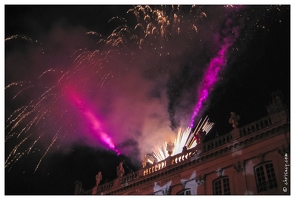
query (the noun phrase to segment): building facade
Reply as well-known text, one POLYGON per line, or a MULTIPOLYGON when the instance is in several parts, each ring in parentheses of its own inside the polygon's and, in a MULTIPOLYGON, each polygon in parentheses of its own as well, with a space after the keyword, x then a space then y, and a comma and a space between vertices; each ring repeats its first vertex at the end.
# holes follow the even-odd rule
POLYGON ((242 195, 246 194, 251 195, 263 195, 267 194, 290 195, 290 131, 289 112, 284 109, 279 98, 273 96, 273 101, 268 108, 269 115, 242 127, 234 127, 232 131, 227 134, 217 137, 210 141, 203 143, 202 142, 195 147, 188 150, 184 148, 182 153, 174 156, 170 156, 164 160, 144 167, 137 171, 123 176, 119 176, 114 180, 101 185, 98 184, 90 190, 84 192, 84 194, 101 195, 214 195, 233 194, 242 195))

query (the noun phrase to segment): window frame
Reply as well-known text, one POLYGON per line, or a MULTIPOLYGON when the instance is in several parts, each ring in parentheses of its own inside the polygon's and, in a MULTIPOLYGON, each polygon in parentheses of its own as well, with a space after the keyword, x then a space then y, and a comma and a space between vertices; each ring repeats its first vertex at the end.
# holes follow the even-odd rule
POLYGON ((271 190, 275 188, 278 188, 277 178, 275 172, 274 166, 272 161, 266 161, 262 163, 260 163, 258 164, 253 167, 253 171, 254 171, 256 185, 257 193, 262 193, 271 190), (263 169, 259 171, 258 171, 259 169, 263 169))
POLYGON ((230 184, 229 177, 227 176, 221 176, 216 179, 214 179, 212 183, 213 187, 213 195, 229 195, 231 194, 230 189, 230 184), (215 193, 217 192, 215 185, 219 180, 220 182, 220 187, 221 185, 220 191, 221 189, 221 194, 217 193, 219 194, 215 193), (226 192, 227 188, 228 190, 226 194, 226 192), (228 184, 226 187, 225 184, 228 184))

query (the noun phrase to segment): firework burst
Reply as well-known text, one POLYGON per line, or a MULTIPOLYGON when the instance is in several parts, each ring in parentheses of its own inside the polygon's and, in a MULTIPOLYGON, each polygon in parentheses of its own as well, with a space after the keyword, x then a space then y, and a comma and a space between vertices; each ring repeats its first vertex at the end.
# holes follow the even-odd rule
MULTIPOLYGON (((136 139, 143 155, 152 146, 161 146, 164 142, 168 135, 173 137, 177 134, 171 128, 171 118, 178 121, 179 132, 175 142, 174 154, 181 152, 184 145, 191 149, 196 145, 191 138, 197 131, 204 130, 207 134, 213 126, 205 120, 193 130, 194 120, 201 116, 200 112, 209 95, 218 79, 218 72, 224 68, 229 49, 237 36, 237 32, 227 32, 223 30, 223 37, 216 37, 216 29, 212 23, 210 32, 203 32, 202 27, 210 14, 203 10, 203 6, 136 6, 128 9, 127 14, 131 14, 136 18, 136 23, 130 25, 126 19, 121 17, 113 17, 108 23, 120 23, 107 37, 94 31, 85 31, 83 38, 69 33, 57 33, 62 35, 55 46, 61 47, 60 43, 65 44, 67 50, 69 45, 73 51, 66 54, 64 50, 57 53, 50 49, 55 44, 39 43, 36 39, 37 51, 31 44, 33 40, 26 36, 20 35, 11 36, 5 39, 6 44, 17 39, 29 41, 28 51, 35 53, 23 61, 25 67, 34 69, 32 73, 23 80, 17 77, 12 82, 6 83, 5 91, 7 100, 13 109, 7 111, 6 124, 6 146, 7 152, 5 166, 10 168, 24 155, 35 152, 40 152, 41 156, 36 165, 35 171, 39 168, 45 156, 52 150, 70 148, 72 144, 84 142, 90 145, 109 149, 117 153, 115 146, 127 139, 136 139), (167 84, 170 80, 173 84, 177 75, 183 70, 183 63, 187 63, 189 71, 186 84, 182 84, 182 88, 167 84), (200 59, 204 55, 195 55, 199 50, 204 48, 211 49, 205 45, 210 42, 212 37, 215 48, 207 54, 212 58, 209 65, 207 59, 200 59), (67 90, 69 88, 80 96, 77 100, 70 100, 67 90), (80 44, 92 44, 87 46, 79 45, 73 47, 73 40, 80 44), (194 95, 199 82, 199 93, 194 95)), ((20 64, 7 55, 6 69, 14 67, 18 68, 20 64)), ((154 151, 158 160, 168 157, 163 149, 159 152, 154 151)), ((28 71, 24 70, 18 73, 27 75, 28 71)), ((232 24, 228 23, 225 29, 230 29, 232 24)), ((16 74, 11 70, 8 75, 12 76, 16 74)))
MULTIPOLYGON (((31 79, 27 81, 18 81, 10 83, 5 87, 7 96, 12 96, 12 103, 18 104, 23 101, 23 105, 16 109, 7 117, 6 124, 6 136, 5 140, 7 149, 15 142, 18 142, 12 149, 10 153, 6 156, 5 167, 11 167, 23 156, 30 153, 35 153, 44 151, 36 165, 35 172, 39 167, 41 162, 50 150, 54 150, 59 149, 63 145, 68 147, 62 149, 68 148, 69 143, 73 143, 79 138, 78 134, 83 131, 75 122, 81 120, 77 111, 80 109, 82 102, 78 105, 77 101, 70 102, 65 89, 69 87, 76 89, 81 89, 85 91, 89 80, 99 78, 98 84, 102 87, 107 81, 106 79, 111 76, 111 72, 102 75, 98 74, 99 68, 93 67, 88 67, 79 62, 79 56, 74 61, 75 65, 71 69, 63 70, 56 68, 47 69, 31 79), (78 106, 76 110, 73 106, 74 105, 78 106), (76 80, 80 80, 78 83, 76 80), (76 138, 73 140, 70 138, 76 138)), ((101 134, 101 138, 111 144, 110 148, 116 151, 111 143, 110 139, 106 133, 101 134)), ((94 125, 94 113, 90 117, 89 111, 87 115, 84 111, 84 117, 94 125)), ((6 41, 14 39, 19 39, 28 40, 28 37, 21 36, 11 36, 6 41)))
MULTIPOLYGON (((189 126, 185 129, 181 128, 179 128, 177 136, 172 143, 173 144, 171 156, 177 155, 178 154, 182 152, 184 147, 189 150, 190 149, 196 147, 200 142, 200 134, 203 132, 204 136, 208 134, 214 125, 214 123, 213 122, 209 122, 209 119, 207 115, 204 120, 200 119, 197 125, 193 131, 189 126)), ((154 149, 153 153, 152 154, 157 162, 159 162, 165 159, 169 156, 168 149, 168 142, 165 142, 164 145, 154 149)))

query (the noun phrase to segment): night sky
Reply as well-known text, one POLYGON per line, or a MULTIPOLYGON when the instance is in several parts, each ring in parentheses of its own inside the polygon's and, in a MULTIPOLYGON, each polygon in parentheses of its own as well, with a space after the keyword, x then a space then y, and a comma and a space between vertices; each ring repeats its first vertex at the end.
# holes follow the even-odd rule
POLYGON ((175 137, 179 128, 185 128, 207 116, 215 125, 206 137, 207 140, 228 133, 232 128, 228 121, 231 112, 236 112, 240 117, 240 127, 267 115, 267 107, 272 100, 271 95, 273 91, 281 91, 286 108, 290 108, 290 5, 205 5, 167 6, 99 5, 13 5, 5 4, 5 11, 5 140, 5 181, 4 190, 6 195, 28 194, 32 195, 55 194, 73 195, 74 191, 74 181, 79 180, 86 191, 95 185, 95 174, 102 172, 102 184, 116 178, 116 167, 122 162, 126 173, 139 169, 142 155, 151 152, 153 148, 175 137))

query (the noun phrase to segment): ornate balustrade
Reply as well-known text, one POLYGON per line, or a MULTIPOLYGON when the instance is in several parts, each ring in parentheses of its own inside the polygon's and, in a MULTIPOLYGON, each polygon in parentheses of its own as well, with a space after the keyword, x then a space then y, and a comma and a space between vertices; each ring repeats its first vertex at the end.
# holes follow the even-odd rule
POLYGON ((227 134, 221 136, 207 142, 203 144, 203 151, 206 152, 215 148, 223 145, 230 142, 232 140, 232 136, 231 133, 227 133, 227 134))
POLYGON ((200 164, 215 157, 232 152, 249 145, 252 143, 274 134, 279 134, 289 130, 289 126, 288 122, 284 120, 274 123, 272 123, 270 115, 268 116, 242 127, 236 130, 240 137, 233 139, 232 132, 226 134, 209 141, 203 144, 197 146, 189 150, 185 150, 181 153, 173 156, 170 156, 164 160, 150 166, 147 166, 137 171, 116 179, 108 183, 102 185, 97 188, 97 193, 101 193, 108 190, 112 195, 140 184, 145 183, 155 179, 160 176, 165 175, 191 165, 192 164, 200 164))
POLYGON ((114 181, 111 181, 102 185, 97 188, 97 193, 98 193, 111 189, 114 185, 114 181))
POLYGON ((242 137, 257 131, 268 127, 272 124, 270 116, 263 118, 247 125, 243 127, 242 127, 239 129, 240 137, 242 137))

